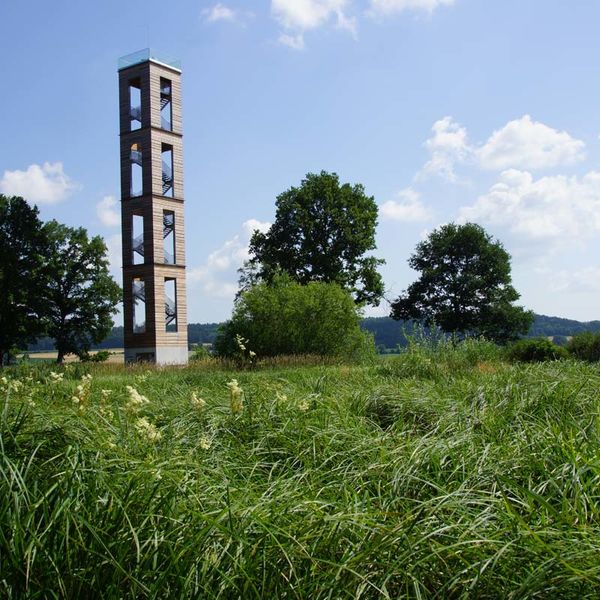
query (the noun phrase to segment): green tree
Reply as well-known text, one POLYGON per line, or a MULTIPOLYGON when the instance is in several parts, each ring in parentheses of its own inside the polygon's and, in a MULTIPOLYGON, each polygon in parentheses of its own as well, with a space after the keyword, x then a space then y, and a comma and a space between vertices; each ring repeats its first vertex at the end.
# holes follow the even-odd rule
POLYGON ((241 270, 240 282, 242 289, 246 289, 258 281, 271 282, 276 273, 283 271, 287 273, 296 281, 303 284, 315 281, 336 283, 352 293, 357 303, 366 303, 378 305, 384 291, 383 281, 376 268, 385 261, 365 254, 376 248, 375 237, 378 209, 373 197, 366 196, 363 185, 340 184, 338 174, 323 172, 319 174, 307 174, 299 188, 292 187, 277 197, 275 222, 265 234, 255 230, 250 242, 250 259, 241 270))
POLYGON ((393 302, 391 316, 396 319, 410 319, 436 324, 449 333, 481 335, 496 342, 506 342, 526 333, 533 321, 533 313, 513 304, 520 296, 511 284, 510 257, 500 242, 493 240, 480 225, 472 223, 461 225, 451 223, 434 230, 425 241, 419 243, 409 261, 410 267, 421 273, 420 278, 415 282, 393 302))
POLYGON ((49 251, 47 259, 48 280, 46 291, 46 316, 48 323, 48 334, 54 338, 58 355, 57 362, 61 363, 67 353, 74 353, 80 356, 85 356, 93 344, 100 343, 111 331, 113 324, 112 316, 117 312, 116 306, 121 299, 121 292, 119 287, 110 275, 108 270, 107 249, 102 238, 98 235, 89 239, 86 230, 82 228, 73 228, 51 221, 44 226, 49 239, 49 251))
POLYGON ((356 356, 375 351, 372 337, 360 330, 360 310, 348 292, 335 283, 311 282, 304 285, 293 281, 287 273, 273 276, 272 283, 260 282, 241 294, 236 301, 232 317, 221 329, 215 342, 215 348, 218 354, 224 356, 235 356, 239 351, 235 336, 240 336, 246 340, 247 351, 255 352, 260 357, 284 355, 312 354, 326 356, 356 356))
POLYGON ((44 333, 44 323, 40 317, 45 303, 40 288, 46 240, 36 206, 32 207, 21 197, 0 195, 0 365, 4 364, 12 348, 25 346, 44 333))

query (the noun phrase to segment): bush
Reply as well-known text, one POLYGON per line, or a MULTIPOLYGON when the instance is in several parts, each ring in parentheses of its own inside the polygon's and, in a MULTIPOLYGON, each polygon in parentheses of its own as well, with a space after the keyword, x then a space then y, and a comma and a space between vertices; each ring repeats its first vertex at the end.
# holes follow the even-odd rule
POLYGON ((282 274, 275 277, 271 284, 259 283, 243 293, 236 301, 232 317, 220 330, 215 343, 215 350, 219 356, 236 357, 240 350, 236 337, 244 339, 245 350, 254 354, 259 358, 283 355, 297 355, 340 356, 356 358, 374 355, 375 349, 372 336, 365 334, 360 328, 360 311, 349 293, 334 283, 311 282, 305 285, 294 282, 289 276, 282 274))
POLYGON ((583 332, 573 336, 568 344, 567 349, 571 355, 578 359, 590 362, 596 362, 600 360, 600 332, 593 333, 591 332, 583 332))
POLYGON ((190 361, 199 361, 211 359, 211 355, 207 348, 202 344, 197 344, 192 347, 192 354, 190 357, 190 361))
POLYGON ((86 351, 80 353, 79 357, 82 362, 92 362, 97 363, 104 362, 108 360, 112 353, 106 350, 101 350, 93 354, 86 351))
POLYGON ((563 359, 568 357, 568 353, 566 349, 557 345, 545 338, 532 338, 528 339, 523 339, 508 346, 506 350, 507 358, 512 361, 519 362, 539 362, 563 359))

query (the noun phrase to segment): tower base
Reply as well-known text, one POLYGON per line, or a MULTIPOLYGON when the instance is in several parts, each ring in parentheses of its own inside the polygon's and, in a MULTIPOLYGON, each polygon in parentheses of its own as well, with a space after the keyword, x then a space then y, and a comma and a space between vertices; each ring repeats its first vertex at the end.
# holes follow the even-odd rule
POLYGON ((148 362, 160 365, 186 365, 188 362, 188 350, 187 346, 169 346, 167 347, 126 348, 124 352, 125 363, 129 363, 148 362))

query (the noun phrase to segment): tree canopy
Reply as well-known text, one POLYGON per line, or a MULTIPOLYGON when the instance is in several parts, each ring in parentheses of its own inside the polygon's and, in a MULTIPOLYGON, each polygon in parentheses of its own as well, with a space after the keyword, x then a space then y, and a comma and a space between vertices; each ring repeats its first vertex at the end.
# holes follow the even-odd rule
POLYGON ((24 345, 35 340, 44 330, 42 315, 44 307, 43 297, 40 293, 40 280, 44 278, 43 268, 46 249, 46 240, 42 223, 39 218, 37 208, 31 206, 21 197, 0 195, 0 366, 4 363, 7 354, 15 347, 24 345))
POLYGON ((354 356, 364 352, 375 351, 372 338, 360 330, 360 311, 348 292, 335 283, 313 282, 304 285, 296 282, 288 274, 277 274, 270 283, 260 282, 241 294, 236 301, 231 319, 221 329, 214 344, 217 354, 233 357, 238 351, 236 336, 240 336, 247 341, 247 347, 260 357, 282 355, 312 354, 327 356, 354 356))
POLYGON ((314 282, 336 283, 352 293, 356 302, 378 305, 384 291, 383 281, 376 268, 385 261, 366 254, 376 248, 375 237, 378 210, 374 198, 366 195, 363 185, 340 184, 338 174, 323 171, 319 174, 307 174, 299 187, 292 187, 277 197, 275 222, 266 233, 255 231, 251 239, 249 250, 251 257, 242 270, 241 285, 244 290, 257 281, 271 282, 278 272, 283 271, 296 281, 303 284, 314 282))
POLYGON ((99 235, 89 239, 86 230, 82 228, 71 228, 51 220, 46 226, 50 249, 47 267, 49 276, 45 295, 46 301, 45 313, 48 324, 47 333, 55 339, 55 343, 58 354, 58 362, 62 362, 66 353, 74 353, 81 356, 87 353, 93 344, 100 343, 110 332, 113 325, 112 317, 117 311, 116 307, 121 297, 121 290, 110 275, 108 269, 107 250, 103 240, 99 235))
POLYGON ((392 305, 391 316, 396 319, 413 319, 430 324, 435 323, 448 333, 481 335, 499 342, 505 342, 527 332, 533 320, 533 313, 513 304, 520 296, 511 284, 510 257, 500 242, 492 239, 481 226, 471 223, 460 225, 451 223, 434 230, 427 239, 417 245, 415 253, 409 258, 409 266, 420 273, 419 279, 408 287, 392 305))

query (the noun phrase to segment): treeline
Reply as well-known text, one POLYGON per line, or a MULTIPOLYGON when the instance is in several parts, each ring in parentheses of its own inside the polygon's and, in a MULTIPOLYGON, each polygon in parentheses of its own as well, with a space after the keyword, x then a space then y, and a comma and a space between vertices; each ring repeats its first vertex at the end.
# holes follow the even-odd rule
MULTIPOLYGON (((379 351, 393 350, 400 346, 404 348, 407 344, 407 335, 411 335, 414 331, 414 324, 410 321, 404 322, 395 320, 389 317, 370 317, 362 320, 361 327, 374 335, 376 345, 379 351)), ((600 331, 600 321, 582 322, 565 318, 536 315, 527 337, 569 337, 585 331, 595 332, 600 331)), ((190 323, 188 327, 188 340, 190 344, 213 344, 221 323, 190 323)), ((123 348, 123 327, 114 327, 108 337, 101 343, 93 347, 96 349, 123 348)), ((50 338, 44 338, 29 346, 29 351, 54 351, 54 341, 50 338)))

